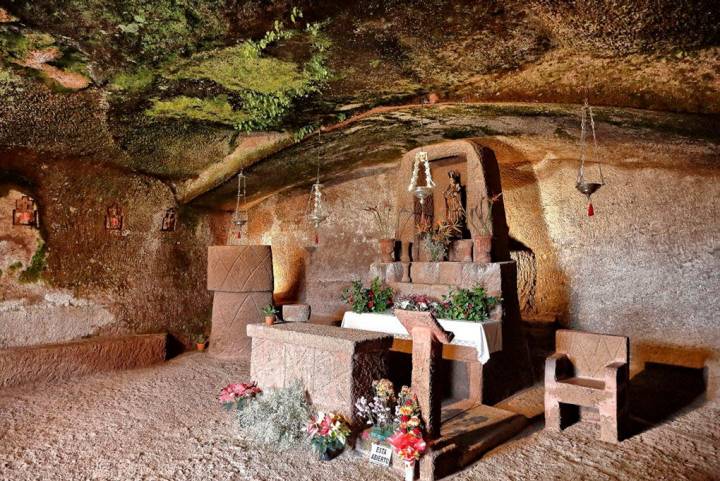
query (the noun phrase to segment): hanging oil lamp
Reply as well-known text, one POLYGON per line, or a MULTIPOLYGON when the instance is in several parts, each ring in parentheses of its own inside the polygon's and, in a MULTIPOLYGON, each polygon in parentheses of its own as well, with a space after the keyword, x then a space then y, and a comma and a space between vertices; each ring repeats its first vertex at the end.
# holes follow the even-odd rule
POLYGON ((432 178, 427 152, 422 150, 416 153, 414 161, 412 174, 409 186, 408 191, 413 193, 414 196, 418 198, 421 204, 424 204, 425 199, 431 195, 435 184, 432 178), (425 175, 425 185, 418 185, 418 178, 421 165, 424 169, 425 175))
POLYGON ((585 98, 581 116, 580 156, 580 165, 576 181, 576 189, 586 196, 588 201, 587 216, 594 216, 594 210, 591 199, 592 194, 599 190, 604 184, 604 179, 600 163, 596 162, 597 144, 593 114, 587 98, 585 98), (585 161, 588 156, 587 135, 587 124, 589 123, 592 136, 592 148, 589 158, 597 165, 598 173, 597 181, 588 181, 585 175, 585 161))
POLYGON ((237 234, 237 238, 240 239, 242 235, 242 230, 248 221, 248 214, 245 208, 244 209, 246 198, 246 177, 241 169, 237 176, 238 184, 236 202, 236 207, 232 217, 232 223, 236 228, 237 234))

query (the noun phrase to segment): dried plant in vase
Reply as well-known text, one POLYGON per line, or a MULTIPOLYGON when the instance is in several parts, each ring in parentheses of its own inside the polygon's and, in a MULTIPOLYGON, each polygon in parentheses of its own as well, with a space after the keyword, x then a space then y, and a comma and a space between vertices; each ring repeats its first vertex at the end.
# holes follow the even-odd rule
POLYGON ((417 225, 418 230, 432 262, 437 262, 445 260, 447 256, 451 240, 462 232, 458 225, 445 222, 440 222, 431 227, 426 221, 417 225))
POLYGON ((379 236, 378 240, 381 256, 381 262, 386 263, 390 263, 394 261, 395 240, 395 223, 393 220, 393 209, 389 204, 385 203, 381 205, 369 206, 363 209, 366 212, 370 213, 376 228, 379 236))
POLYGON ((491 262, 491 257, 493 226, 492 210, 494 205, 502 195, 501 193, 494 196, 481 198, 478 205, 469 210, 467 218, 469 223, 473 230, 474 252, 474 261, 478 263, 487 263, 491 262))

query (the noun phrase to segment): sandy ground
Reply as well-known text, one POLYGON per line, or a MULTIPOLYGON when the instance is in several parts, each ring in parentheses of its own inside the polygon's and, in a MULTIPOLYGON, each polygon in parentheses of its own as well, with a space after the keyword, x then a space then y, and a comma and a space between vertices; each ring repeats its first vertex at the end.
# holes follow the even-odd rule
MULTIPOLYGON (((242 438, 232 415, 219 407, 215 399, 219 389, 229 382, 247 380, 248 364, 221 363, 204 354, 194 353, 181 356, 155 368, 100 374, 52 385, 31 385, 0 391, 0 480, 316 480, 379 481, 400 479, 395 473, 368 465, 364 459, 345 454, 330 463, 322 463, 300 450, 280 454, 251 444, 242 438)), ((561 433, 545 433, 539 421, 516 439, 494 450, 470 468, 448 479, 455 480, 680 480, 720 480, 720 405, 716 402, 696 401, 656 427, 648 429, 617 446, 607 445, 595 440, 593 426, 578 424, 561 433)))

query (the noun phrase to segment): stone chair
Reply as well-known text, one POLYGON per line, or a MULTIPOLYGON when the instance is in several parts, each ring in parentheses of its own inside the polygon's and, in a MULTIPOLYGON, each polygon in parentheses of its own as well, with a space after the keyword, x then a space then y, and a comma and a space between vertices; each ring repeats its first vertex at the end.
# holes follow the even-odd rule
POLYGON ((579 419, 580 407, 597 408, 599 419, 601 440, 614 443, 621 442, 628 410, 629 356, 629 338, 625 337, 566 330, 557 330, 556 335, 556 352, 547 358, 545 368, 545 429, 561 430, 579 419))

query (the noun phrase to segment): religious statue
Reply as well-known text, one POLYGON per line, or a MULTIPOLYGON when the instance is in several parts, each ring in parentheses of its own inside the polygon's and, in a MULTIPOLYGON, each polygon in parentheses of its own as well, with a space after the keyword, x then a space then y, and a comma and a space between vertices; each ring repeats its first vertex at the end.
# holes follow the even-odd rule
POLYGON ((465 210, 464 206, 465 200, 465 190, 460 181, 460 173, 455 170, 449 170, 448 175, 450 182, 447 188, 444 192, 445 206, 445 223, 449 225, 455 225, 460 232, 465 232, 465 210))
POLYGON ((166 232, 170 232, 175 231, 177 217, 175 208, 168 208, 163 218, 161 227, 161 231, 166 232))

